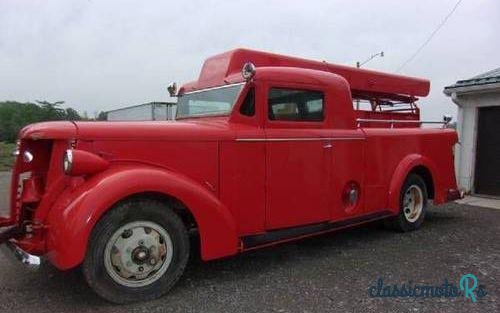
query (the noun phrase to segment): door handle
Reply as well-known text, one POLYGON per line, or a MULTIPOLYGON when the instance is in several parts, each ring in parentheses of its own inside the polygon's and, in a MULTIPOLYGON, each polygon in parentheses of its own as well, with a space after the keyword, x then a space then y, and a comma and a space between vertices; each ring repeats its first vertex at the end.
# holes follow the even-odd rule
POLYGON ((324 147, 322 148, 329 149, 333 147, 332 143, 328 142, 330 143, 326 143, 322 146, 324 147))

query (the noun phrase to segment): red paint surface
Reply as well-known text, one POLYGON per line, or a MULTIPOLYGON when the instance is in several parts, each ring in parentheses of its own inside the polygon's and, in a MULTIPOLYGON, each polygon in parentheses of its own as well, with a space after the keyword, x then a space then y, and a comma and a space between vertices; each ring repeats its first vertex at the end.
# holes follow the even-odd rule
MULTIPOLYGON (((253 61, 258 67, 253 81, 247 83, 229 116, 184 119, 176 122, 102 122, 46 123, 31 125, 21 132, 21 149, 35 150, 35 162, 26 165, 19 157, 12 177, 16 186, 20 172, 30 171, 36 177, 24 198, 37 203, 30 203, 35 213, 22 215, 23 219, 35 223, 37 227, 32 239, 17 238, 18 245, 30 252, 44 255, 61 270, 77 266, 84 257, 89 236, 98 219, 117 202, 131 195, 153 192, 175 198, 189 210, 195 219, 200 233, 202 258, 208 260, 236 254, 242 249, 240 238, 247 235, 262 234, 270 230, 319 222, 338 221, 386 210, 398 211, 400 190, 407 173, 418 167, 424 167, 432 176, 435 203, 445 203, 450 189, 456 189, 452 151, 458 135, 450 129, 394 128, 357 127, 356 118, 363 114, 353 110, 351 94, 355 92, 374 97, 413 99, 428 94, 429 81, 247 50, 236 50, 206 60, 198 81, 185 85, 180 92, 242 81, 239 71, 244 62, 253 61), (320 122, 294 122, 270 121, 267 117, 267 94, 270 87, 309 89, 325 92, 325 119, 320 122), (84 151, 76 154, 83 160, 77 176, 65 176, 62 171, 62 155, 68 147, 84 151), (251 117, 240 115, 239 108, 249 87, 256 89, 256 114, 251 117), (354 185, 359 186, 360 197, 355 206, 346 202, 346 187, 354 185), (89 169, 93 161, 103 165, 96 174, 89 169)), ((12 201, 10 219, 0 221, 3 225, 18 223, 27 203, 12 201)))
POLYGON ((428 80, 400 75, 378 72, 376 71, 317 61, 265 52, 242 49, 236 49, 208 58, 203 65, 198 81, 191 83, 184 87, 186 91, 194 89, 200 89, 209 87, 219 85, 224 81, 236 82, 242 79, 240 74, 243 64, 247 62, 252 62, 258 67, 288 67, 317 70, 340 75, 346 79, 354 93, 376 93, 397 95, 418 96, 427 96, 430 88, 430 83, 428 80))

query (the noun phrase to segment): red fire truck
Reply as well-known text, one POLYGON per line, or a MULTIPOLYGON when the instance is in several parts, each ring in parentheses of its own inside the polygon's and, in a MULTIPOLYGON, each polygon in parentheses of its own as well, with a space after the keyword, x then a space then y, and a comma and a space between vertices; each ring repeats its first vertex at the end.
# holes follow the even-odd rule
POLYGON ((456 186, 453 162, 453 148, 457 140, 456 131, 443 127, 422 127, 417 99, 428 95, 430 83, 426 80, 251 50, 238 49, 211 57, 205 61, 198 79, 177 89, 174 84, 168 87, 172 95, 178 97, 176 121, 123 122, 47 122, 27 126, 20 132, 16 159, 12 175, 10 216, 0 218, 0 243, 27 265, 37 266, 41 256, 62 271, 80 266, 90 286, 105 299, 119 303, 152 299, 165 294, 182 275, 193 247, 199 247, 201 258, 208 261, 288 241, 338 230, 378 220, 401 232, 417 230, 424 221, 428 200, 437 205, 462 197, 456 186), (199 241, 199 245, 191 245, 190 236, 199 241))

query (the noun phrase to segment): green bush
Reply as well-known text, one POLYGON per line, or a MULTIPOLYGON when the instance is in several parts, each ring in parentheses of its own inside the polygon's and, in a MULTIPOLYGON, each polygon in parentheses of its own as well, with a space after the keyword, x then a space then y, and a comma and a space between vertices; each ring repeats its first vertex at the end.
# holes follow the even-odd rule
POLYGON ((52 103, 45 101, 37 101, 37 103, 23 103, 12 101, 7 101, 3 102, 0 102, 0 141, 11 142, 15 142, 17 135, 21 128, 29 124, 44 121, 67 120, 80 120, 81 118, 77 111, 71 108, 64 109, 59 107, 65 102, 60 101, 52 103))
POLYGON ((0 142, 0 171, 5 171, 10 170, 11 167, 14 161, 14 157, 12 156, 12 152, 15 148, 15 144, 11 143, 0 142))

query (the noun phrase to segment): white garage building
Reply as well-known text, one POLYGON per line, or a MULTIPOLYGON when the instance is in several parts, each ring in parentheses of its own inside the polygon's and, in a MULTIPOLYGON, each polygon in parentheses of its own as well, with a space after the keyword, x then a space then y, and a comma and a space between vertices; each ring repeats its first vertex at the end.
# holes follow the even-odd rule
POLYGON ((110 121, 141 121, 164 120, 171 120, 175 119, 176 111, 176 103, 164 102, 151 102, 148 103, 132 106, 117 109, 106 112, 107 120, 110 121))
POLYGON ((455 163, 459 187, 470 193, 500 197, 500 68, 479 75, 465 80, 459 80, 453 85, 444 88, 444 93, 451 98, 458 107, 457 128, 460 143, 457 147, 455 155, 455 163))

